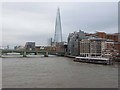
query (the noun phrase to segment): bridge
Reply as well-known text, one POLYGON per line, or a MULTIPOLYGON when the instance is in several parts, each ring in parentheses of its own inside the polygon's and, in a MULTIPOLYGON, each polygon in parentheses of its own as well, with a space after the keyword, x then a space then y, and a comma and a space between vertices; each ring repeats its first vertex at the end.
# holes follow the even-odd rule
POLYGON ((28 57, 26 56, 32 53, 34 53, 34 55, 45 55, 43 56, 48 57, 48 55, 59 55, 64 56, 65 53, 63 52, 52 51, 44 50, 36 51, 38 50, 16 50, 10 49, 12 50, 8 49, 0 49, 0 57, 2 57, 2 55, 7 55, 9 53, 21 53, 19 54, 24 56, 22 57, 28 57))

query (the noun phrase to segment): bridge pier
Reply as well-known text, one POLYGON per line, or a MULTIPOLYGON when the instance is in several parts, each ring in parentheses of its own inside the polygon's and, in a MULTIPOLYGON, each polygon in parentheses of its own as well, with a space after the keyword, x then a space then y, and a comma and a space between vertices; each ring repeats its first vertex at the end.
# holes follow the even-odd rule
POLYGON ((26 54, 25 50, 23 53, 23 57, 27 57, 26 54))
POLYGON ((0 57, 2 57, 2 50, 0 50, 0 57))
POLYGON ((48 57, 48 53, 47 51, 44 55, 44 57, 48 57))
POLYGON ((38 52, 35 52, 35 55, 38 55, 38 52))

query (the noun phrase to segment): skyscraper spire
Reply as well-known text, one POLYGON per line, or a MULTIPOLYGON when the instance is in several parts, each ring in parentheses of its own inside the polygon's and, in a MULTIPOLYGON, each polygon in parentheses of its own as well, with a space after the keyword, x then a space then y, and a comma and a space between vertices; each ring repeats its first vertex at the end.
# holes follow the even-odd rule
POLYGON ((58 7, 57 12, 55 26, 55 32, 54 39, 54 43, 61 42, 62 42, 62 29, 61 24, 60 11, 58 7))

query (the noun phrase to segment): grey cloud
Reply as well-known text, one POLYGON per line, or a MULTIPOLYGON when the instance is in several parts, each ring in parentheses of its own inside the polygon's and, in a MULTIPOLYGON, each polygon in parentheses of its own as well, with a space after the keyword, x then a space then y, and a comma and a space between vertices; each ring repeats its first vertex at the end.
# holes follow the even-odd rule
MULTIPOLYGON (((83 29, 92 30, 90 31, 95 30, 103 30, 107 28, 110 28, 117 27, 117 21, 118 17, 117 8, 117 3, 81 3, 79 4, 78 2, 74 8, 69 11, 71 12, 63 12, 63 21, 64 19, 63 23, 66 25, 71 26, 76 26, 83 29), (65 20, 65 18, 69 18, 69 20, 65 20)), ((116 30, 115 30, 116 32, 118 31, 116 30)), ((110 32, 108 31, 107 31, 105 32, 110 32)))
POLYGON ((57 7, 60 7, 61 18, 62 24, 63 40, 66 40, 68 34, 71 32, 78 31, 76 30, 81 29, 87 32, 104 31, 108 33, 112 33, 117 32, 118 28, 117 22, 118 16, 118 12, 117 1, 116 3, 114 2, 109 3, 105 2, 101 3, 96 2, 90 3, 89 2, 85 3, 79 2, 81 3, 64 3, 66 2, 60 3, 48 3, 28 2, 5 2, 2 7, 3 23, 2 22, 3 29, 2 27, 3 33, 3 41, 5 44, 9 44, 13 45, 20 44, 26 41, 30 41, 31 40, 36 41, 37 44, 46 44, 48 38, 53 37, 54 37, 54 29, 56 14, 57 7), (9 37, 10 39, 10 40, 8 39, 9 37), (12 43, 11 41, 12 39, 12 43))

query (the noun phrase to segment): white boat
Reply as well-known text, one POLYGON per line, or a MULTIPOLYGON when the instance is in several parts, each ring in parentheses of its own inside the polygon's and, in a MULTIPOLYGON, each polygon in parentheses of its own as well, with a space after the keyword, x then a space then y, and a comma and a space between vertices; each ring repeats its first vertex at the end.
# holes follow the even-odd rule
POLYGON ((98 57, 100 58, 96 57, 75 57, 75 60, 73 61, 82 62, 91 63, 104 64, 110 65, 113 64, 112 60, 108 58, 98 57))
POLYGON ((7 55, 20 55, 20 53, 7 53, 7 55))

